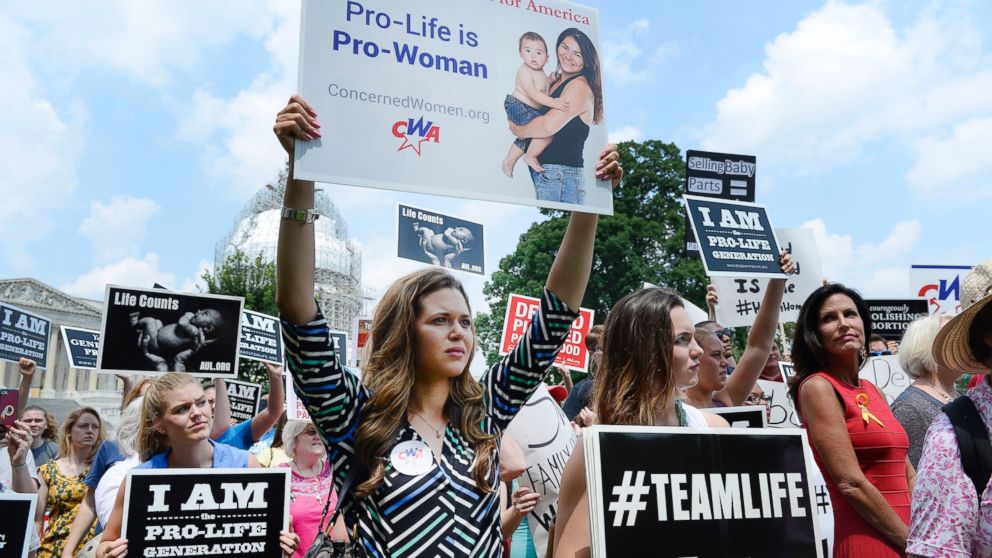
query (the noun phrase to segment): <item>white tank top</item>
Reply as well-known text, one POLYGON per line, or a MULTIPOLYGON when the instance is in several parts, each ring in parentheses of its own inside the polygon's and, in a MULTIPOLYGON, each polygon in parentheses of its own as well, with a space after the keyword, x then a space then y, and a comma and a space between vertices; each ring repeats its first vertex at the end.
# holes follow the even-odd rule
POLYGON ((684 403, 682 405, 686 415, 687 423, 687 427, 707 427, 708 424, 704 415, 703 412, 691 405, 684 403))

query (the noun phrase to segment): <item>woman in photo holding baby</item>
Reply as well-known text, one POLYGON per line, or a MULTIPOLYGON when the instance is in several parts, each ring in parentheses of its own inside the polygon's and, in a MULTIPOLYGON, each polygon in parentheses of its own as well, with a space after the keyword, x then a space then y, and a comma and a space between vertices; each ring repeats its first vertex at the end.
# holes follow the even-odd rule
MULTIPOLYGON (((522 125, 510 120, 510 131, 520 139, 548 138, 533 146, 522 149, 529 156, 533 154, 539 164, 530 168, 537 199, 564 203, 583 204, 585 199, 583 149, 591 125, 601 122, 603 117, 603 100, 600 61, 595 47, 587 35, 575 28, 568 28, 559 35, 556 45, 558 67, 549 84, 549 98, 565 102, 559 110, 550 110, 522 125), (534 153, 531 149, 538 149, 541 153, 534 153)), ((521 53, 523 49, 525 35, 521 40, 521 53)), ((508 166, 504 161, 504 173, 508 166)))

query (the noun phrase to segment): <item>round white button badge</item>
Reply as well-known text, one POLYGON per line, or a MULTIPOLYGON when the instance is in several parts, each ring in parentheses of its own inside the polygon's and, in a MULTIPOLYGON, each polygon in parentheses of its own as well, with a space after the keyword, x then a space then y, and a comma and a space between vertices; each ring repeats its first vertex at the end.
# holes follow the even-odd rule
POLYGON ((392 450, 390 454, 390 461, 393 467, 402 474, 413 476, 417 476, 422 475, 430 471, 434 466, 434 459, 433 452, 427 444, 421 441, 415 440, 409 440, 396 445, 392 450))

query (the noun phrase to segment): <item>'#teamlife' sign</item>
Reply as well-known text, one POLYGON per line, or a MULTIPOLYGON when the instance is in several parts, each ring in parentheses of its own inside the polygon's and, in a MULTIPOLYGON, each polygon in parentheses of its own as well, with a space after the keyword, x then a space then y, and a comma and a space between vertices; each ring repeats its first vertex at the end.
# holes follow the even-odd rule
POLYGON ((239 356, 243 358, 280 365, 284 362, 280 320, 278 318, 249 310, 244 310, 241 319, 242 324, 239 347, 239 356))
POLYGON ((97 359, 100 343, 100 331, 64 326, 60 327, 63 342, 66 348, 70 367, 84 369, 96 369, 97 359))
POLYGON ((691 223, 697 237, 704 265, 708 276, 786 278, 779 266, 779 244, 764 206, 756 204, 698 197, 685 195, 684 199, 691 223))
POLYGON ((39 315, 5 303, 0 303, 0 360, 17 363, 22 356, 34 360, 39 368, 46 369, 51 327, 51 320, 39 315))
POLYGON ((147 558, 163 556, 237 556, 241 558, 276 558, 282 554, 279 544, 280 531, 289 528, 289 469, 261 469, 132 469, 126 478, 122 536, 128 540, 128 555, 147 558))
POLYGON ((621 426, 596 426, 584 430, 586 473, 591 514, 592 558, 615 558, 631 556, 721 558, 734 557, 799 558, 822 558, 812 487, 813 466, 804 449, 805 432, 748 428, 724 429, 621 426))
MULTIPOLYGON (((512 293, 509 298, 501 337, 499 355, 505 355, 512 351, 520 340, 524 336, 533 316, 540 307, 540 299, 512 293)), ((568 369, 584 372, 588 371, 589 359, 588 349, 585 345, 585 339, 593 324, 595 311, 580 307, 578 316, 573 323, 567 338, 556 358, 554 365, 568 369)))
POLYGON ((415 207, 399 204, 398 209, 397 242, 397 257, 456 270, 483 275, 485 271, 485 242, 483 225, 447 215, 415 207))

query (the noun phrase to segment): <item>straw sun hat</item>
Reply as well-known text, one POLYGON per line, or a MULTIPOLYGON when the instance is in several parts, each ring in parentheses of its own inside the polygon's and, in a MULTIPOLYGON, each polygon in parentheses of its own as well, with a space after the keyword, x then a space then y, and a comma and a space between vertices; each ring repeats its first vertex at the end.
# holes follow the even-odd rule
POLYGON ((989 364, 977 362, 969 346, 969 332, 976 316, 987 306, 992 303, 992 259, 973 269, 965 279, 961 289, 960 299, 962 312, 951 319, 938 333, 933 346, 933 356, 938 364, 954 370, 975 373, 990 373, 989 364))

